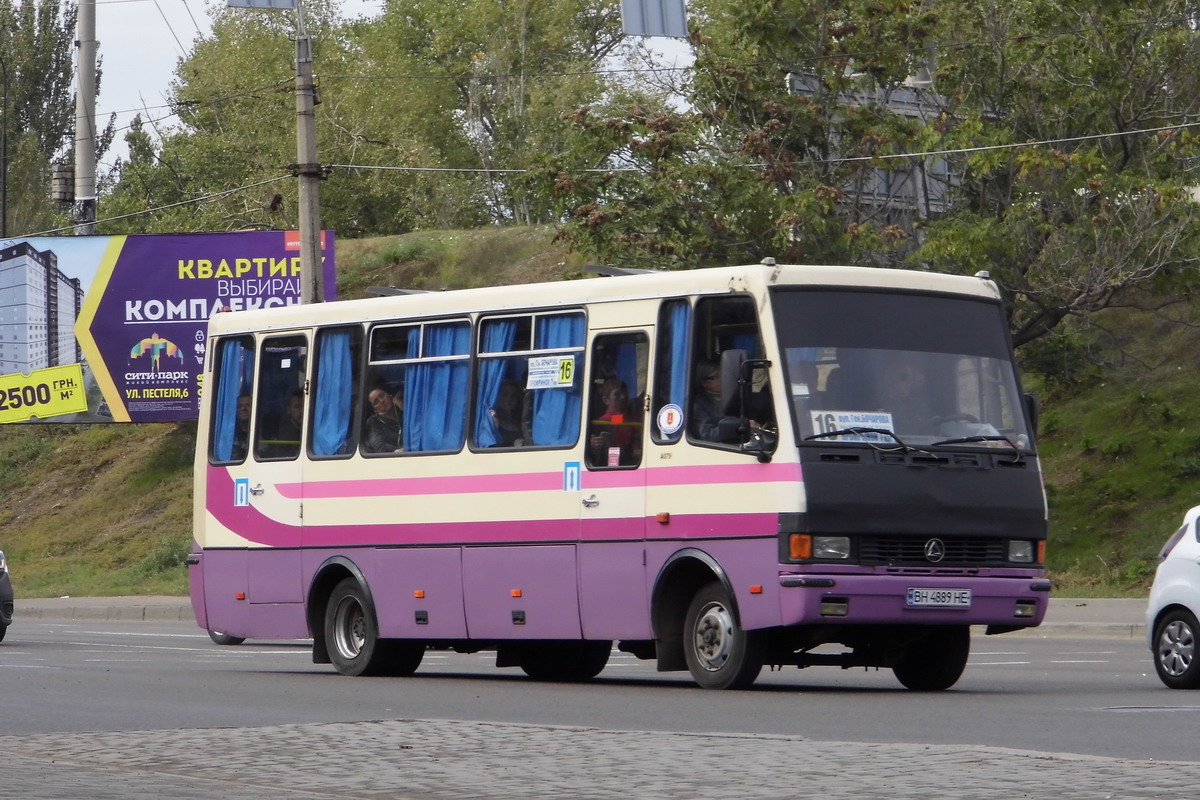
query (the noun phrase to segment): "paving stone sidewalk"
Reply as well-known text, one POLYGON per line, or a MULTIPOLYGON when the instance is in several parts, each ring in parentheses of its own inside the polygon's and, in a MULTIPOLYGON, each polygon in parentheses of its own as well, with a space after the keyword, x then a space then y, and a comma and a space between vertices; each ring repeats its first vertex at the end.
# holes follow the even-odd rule
POLYGON ((307 724, 259 728, 0 736, 0 781, 6 796, 28 800, 166 800, 221 797, 231 800, 451 799, 522 800, 629 800, 633 798, 694 799, 708 797, 754 800, 772 798, 1021 798, 1070 799, 1179 797, 1200 783, 1200 762, 1155 762, 1019 751, 989 747, 819 742, 799 737, 715 734, 690 734, 432 720, 391 720, 374 722, 307 724))

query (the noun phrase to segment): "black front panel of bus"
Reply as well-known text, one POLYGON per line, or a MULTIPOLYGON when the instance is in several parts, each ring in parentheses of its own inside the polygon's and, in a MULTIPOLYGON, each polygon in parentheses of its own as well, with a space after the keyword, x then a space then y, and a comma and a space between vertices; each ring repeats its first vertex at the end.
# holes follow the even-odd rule
POLYGON ((865 448, 805 448, 801 449, 804 483, 807 497, 806 532, 814 534, 864 535, 961 536, 1033 539, 1045 539, 1047 527, 1042 486, 1036 459, 976 452, 933 458, 917 453, 898 455, 865 448))

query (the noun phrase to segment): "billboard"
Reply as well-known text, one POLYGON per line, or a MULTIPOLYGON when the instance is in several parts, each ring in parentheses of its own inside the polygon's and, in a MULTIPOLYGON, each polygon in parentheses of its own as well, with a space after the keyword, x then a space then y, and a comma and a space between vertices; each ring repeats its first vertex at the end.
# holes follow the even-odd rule
MULTIPOLYGON (((0 241, 0 423, 33 420, 61 422, 150 422, 196 420, 209 317, 220 311, 299 304, 301 295, 299 237, 296 231, 259 231, 235 233, 143 235, 99 237, 33 237, 0 241)), ((323 268, 327 299, 335 298, 334 234, 327 230, 322 236, 323 268)))

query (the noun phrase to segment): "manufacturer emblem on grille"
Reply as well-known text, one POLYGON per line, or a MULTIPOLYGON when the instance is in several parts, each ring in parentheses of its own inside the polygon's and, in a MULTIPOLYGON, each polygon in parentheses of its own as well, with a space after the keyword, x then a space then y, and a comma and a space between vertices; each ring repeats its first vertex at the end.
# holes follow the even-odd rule
POLYGON ((926 559, 932 563, 937 563, 942 561, 945 556, 945 545, 940 539, 934 538, 926 542, 924 548, 924 554, 926 559))

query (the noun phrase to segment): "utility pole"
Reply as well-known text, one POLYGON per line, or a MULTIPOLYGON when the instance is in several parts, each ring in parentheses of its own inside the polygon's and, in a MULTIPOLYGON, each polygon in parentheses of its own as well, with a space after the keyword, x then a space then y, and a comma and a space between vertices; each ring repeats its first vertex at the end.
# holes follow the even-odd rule
POLYGON ((319 186, 323 176, 323 170, 317 159, 315 108, 316 103, 311 42, 304 25, 302 0, 295 0, 296 20, 296 70, 295 87, 297 122, 297 163, 293 168, 298 180, 298 205, 301 269, 302 275, 301 302, 305 304, 320 302, 325 300, 319 202, 319 186))
POLYGON ((271 10, 294 9, 296 17, 295 58, 295 88, 297 123, 297 163, 290 166, 292 173, 298 180, 298 211, 301 275, 301 302, 307 304, 325 300, 319 202, 319 185, 325 174, 318 161, 317 150, 315 111, 316 99, 311 40, 305 28, 302 0, 225 0, 229 7, 271 10))
POLYGON ((75 235, 90 235, 95 233, 96 204, 95 147, 95 81, 97 43, 95 39, 95 0, 79 0, 76 45, 78 53, 75 129, 75 197, 73 209, 73 219, 76 224, 75 235))

